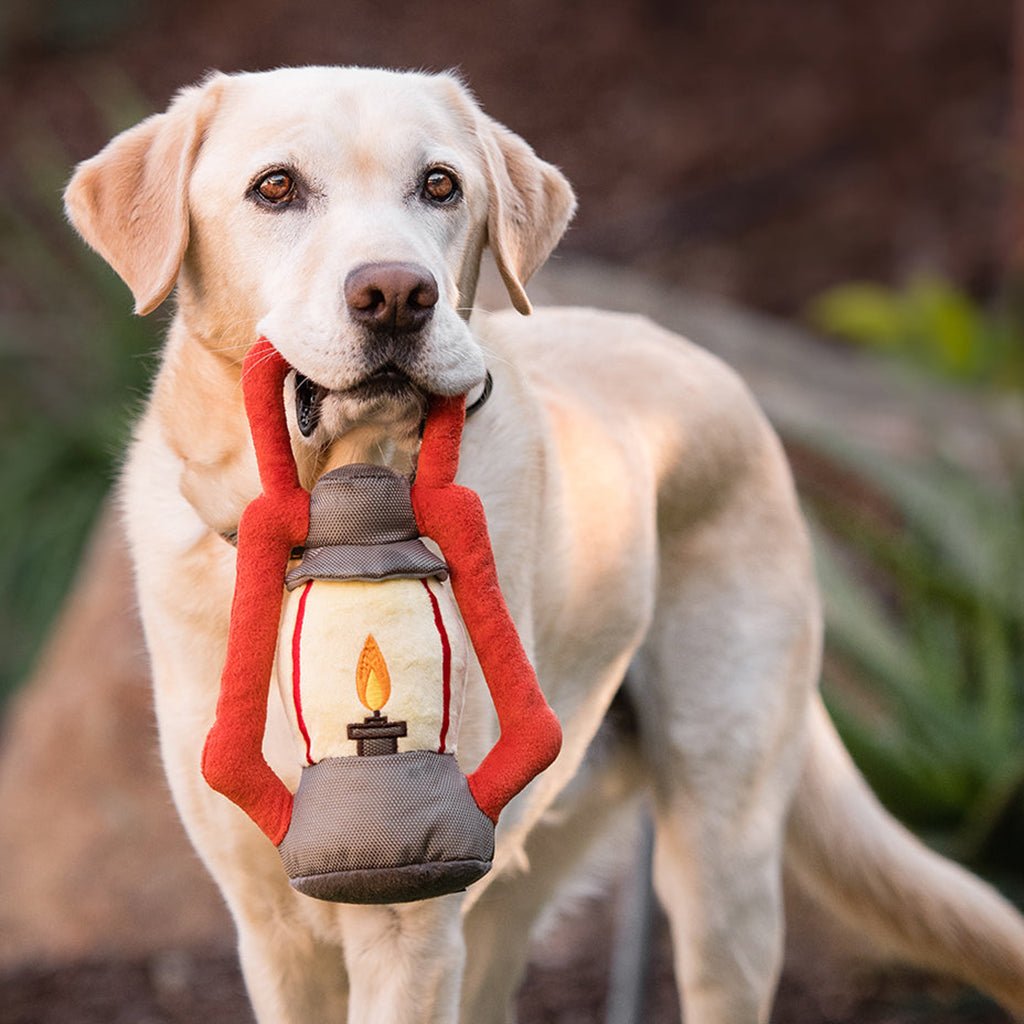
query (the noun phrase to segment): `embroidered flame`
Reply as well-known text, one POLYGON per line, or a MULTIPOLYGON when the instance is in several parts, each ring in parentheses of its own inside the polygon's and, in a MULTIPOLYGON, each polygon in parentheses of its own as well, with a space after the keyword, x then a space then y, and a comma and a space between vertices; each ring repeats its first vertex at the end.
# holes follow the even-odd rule
POLYGON ((364 706, 374 712, 379 711, 388 701, 391 691, 390 675, 383 655, 374 637, 368 634, 358 660, 356 672, 356 688, 359 699, 364 706))

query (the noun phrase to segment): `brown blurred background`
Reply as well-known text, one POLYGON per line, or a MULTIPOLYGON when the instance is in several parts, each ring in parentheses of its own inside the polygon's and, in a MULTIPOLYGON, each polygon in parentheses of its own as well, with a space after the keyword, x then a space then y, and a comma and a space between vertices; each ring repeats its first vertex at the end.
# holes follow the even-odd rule
MULTIPOLYGON (((1014 135, 1024 111, 1014 89, 1015 39, 1024 23, 1011 0, 669 0, 411 4, 394 0, 343 0, 293 4, 243 0, 7 0, 0 14, 0 182, 0 452, 0 529, 8 549, 0 566, 0 693, 10 693, 0 741, 0 795, 9 811, 0 836, 0 1022, 240 1020, 241 991, 224 914, 179 833, 159 776, 138 633, 109 634, 109 622, 131 603, 115 532, 101 534, 83 584, 41 662, 38 655, 115 471, 118 453, 167 315, 132 322, 127 293, 72 236, 59 215, 59 190, 72 165, 204 73, 320 63, 460 70, 488 112, 519 132, 575 182, 581 210, 537 296, 644 310, 736 361, 783 432, 810 512, 821 525, 830 595, 829 690, 848 741, 885 799, 929 837, 1018 895, 1024 835, 1024 642, 1018 591, 995 576, 1019 569, 1021 346, 1016 311, 1022 200, 1014 135), (902 672, 880 654, 899 641, 927 677, 950 672, 943 694, 887 705, 902 672), (851 295, 822 315, 821 295, 862 280, 885 288, 851 295), (902 487, 911 472, 931 496, 924 515, 902 487), (863 452, 839 451, 835 431, 864 439, 863 452), (982 622, 998 637, 981 650, 970 646, 982 622), (970 499, 950 505, 949 471, 970 499), (995 369, 971 360, 991 347, 995 369), (919 736, 923 706, 936 716, 919 736)), ((799 912, 777 1018, 794 1021, 1006 1021, 989 1003, 954 989, 850 965, 846 939, 799 912)), ((583 924, 555 931, 523 994, 523 1021, 600 1021, 605 971, 617 913, 612 894, 583 901, 583 924)), ((675 1022, 663 931, 658 931, 647 1020, 675 1022)))
POLYGON ((1011 111, 1011 0, 901 0, 644 0, 599 3, 514 0, 506 4, 412 4, 390 0, 282 4, 258 0, 65 0, 7 0, 3 37, 5 104, 3 142, 42 123, 54 129, 75 159, 93 154, 112 127, 102 108, 123 79, 146 108, 161 109, 175 89, 211 69, 250 70, 296 63, 365 64, 415 68, 457 68, 467 77, 487 110, 529 139, 542 155, 562 167, 579 190, 582 207, 565 249, 625 262, 666 278, 789 315, 829 284, 861 276, 894 281, 919 268, 940 270, 976 289, 990 290, 1002 270, 1009 162, 1005 144, 1011 111))

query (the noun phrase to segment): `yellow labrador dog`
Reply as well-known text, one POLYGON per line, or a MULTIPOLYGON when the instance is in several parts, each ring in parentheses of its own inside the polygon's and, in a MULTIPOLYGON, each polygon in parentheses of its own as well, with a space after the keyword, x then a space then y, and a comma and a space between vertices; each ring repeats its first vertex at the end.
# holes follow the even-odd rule
MULTIPOLYGON (((257 1018, 265 1024, 502 1024, 511 1020, 532 926, 592 843, 616 827, 634 793, 650 792, 656 816, 656 890, 672 923, 680 996, 689 1024, 751 1024, 768 1020, 783 948, 781 874, 784 857, 801 885, 892 953, 952 973, 1024 1013, 1024 921, 986 885, 926 850, 884 813, 862 782, 831 727, 816 691, 821 625, 810 551, 781 446, 737 376, 699 348, 639 318, 566 308, 525 317, 514 313, 469 318, 482 250, 489 246, 518 314, 531 312, 523 285, 559 242, 575 198, 560 172, 484 113, 454 77, 345 68, 213 75, 80 165, 66 193, 70 219, 129 285, 141 315, 158 307, 177 285, 177 308, 147 410, 137 428, 123 483, 125 515, 151 657, 162 753, 178 810, 237 921, 241 962, 257 1018), (236 551, 226 539, 259 489, 239 386, 241 356, 258 336, 267 336, 302 377, 304 431, 291 419, 294 449, 307 487, 327 468, 349 460, 415 469, 418 427, 427 395, 469 393, 472 400, 490 370, 494 396, 468 421, 459 480, 481 494, 504 591, 566 738, 558 761, 507 808, 499 829, 495 871, 467 893, 397 907, 329 905, 290 888, 276 850, 237 807, 210 789, 199 775, 224 653, 236 551), (620 691, 632 709, 632 727, 612 728, 605 712, 620 691)), ((461 739, 463 769, 471 769, 496 738, 496 725, 478 672, 471 680, 461 739)), ((271 699, 265 755, 279 775, 297 783, 284 714, 271 699)))

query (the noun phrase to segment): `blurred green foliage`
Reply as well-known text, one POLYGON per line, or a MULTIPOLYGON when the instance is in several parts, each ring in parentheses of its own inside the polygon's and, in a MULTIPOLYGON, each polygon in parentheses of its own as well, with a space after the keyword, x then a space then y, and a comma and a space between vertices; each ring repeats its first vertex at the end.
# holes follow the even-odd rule
POLYGON ((809 308, 809 318, 816 328, 904 359, 921 368, 959 382, 999 388, 1024 388, 1024 331, 1019 320, 1008 307, 992 313, 974 302, 964 291, 938 277, 920 276, 901 289, 870 283, 849 283, 824 292, 809 308))
MULTIPOLYGON (((130 316, 130 295, 113 273, 77 239, 64 219, 60 197, 73 161, 53 135, 39 130, 24 134, 11 157, 17 167, 17 199, 0 208, 0 502, 0 591, 5 597, 0 613, 0 701, 25 675, 69 584, 94 517, 115 479, 133 413, 152 367, 144 355, 153 351, 159 326, 130 316)), ((96 83, 103 110, 112 131, 136 119, 141 106, 124 82, 109 79, 96 83)))
POLYGON ((859 485, 875 489, 874 508, 851 507, 838 496, 808 500, 815 528, 819 572, 825 596, 828 652, 824 675, 826 698, 848 747, 877 793, 893 811, 960 860, 1017 868, 1024 843, 1024 475, 1007 485, 988 485, 952 466, 899 464, 843 443, 818 443, 859 485))
MULTIPOLYGON (((823 432, 809 442, 819 458, 827 458, 846 480, 846 492, 804 495, 814 526, 827 618, 826 697, 845 741, 876 792, 891 809, 959 859, 1017 869, 1024 844, 1024 456, 1008 438, 1002 445, 1004 477, 995 481, 943 463, 921 464, 862 448, 823 432)), ((936 278, 920 277, 901 290, 858 283, 835 288, 816 301, 809 312, 817 327, 899 357, 917 369, 975 389, 983 402, 1009 389, 1002 402, 1019 402, 1024 381, 1024 332, 1008 309, 990 314, 957 288, 936 278)))

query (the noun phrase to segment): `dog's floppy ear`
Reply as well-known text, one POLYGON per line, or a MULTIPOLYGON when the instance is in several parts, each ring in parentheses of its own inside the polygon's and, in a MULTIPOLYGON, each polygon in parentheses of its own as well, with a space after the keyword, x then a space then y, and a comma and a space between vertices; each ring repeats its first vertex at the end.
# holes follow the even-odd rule
POLYGON ((215 76, 201 85, 182 90, 165 113, 155 115, 115 137, 98 155, 78 165, 65 191, 65 208, 70 221, 87 242, 107 261, 132 290, 137 315, 145 315, 160 305, 173 289, 189 238, 188 185, 193 165, 206 126, 216 107, 224 76, 215 76))
POLYGON ((489 244, 513 305, 521 314, 529 314, 532 307, 524 289, 526 282, 545 261, 558 243, 575 211, 576 200, 569 182, 557 168, 539 158, 524 140, 497 122, 478 111, 478 135, 484 154, 490 189, 487 227, 489 244))

